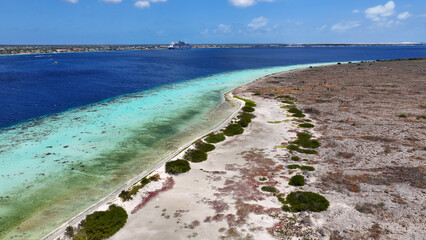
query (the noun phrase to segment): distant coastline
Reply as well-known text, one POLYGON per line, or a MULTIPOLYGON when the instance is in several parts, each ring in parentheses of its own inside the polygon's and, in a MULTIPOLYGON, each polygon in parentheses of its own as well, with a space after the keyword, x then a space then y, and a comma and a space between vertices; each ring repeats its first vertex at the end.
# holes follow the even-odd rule
MULTIPOLYGON (((168 48, 169 44, 145 44, 143 45, 0 45, 0 56, 29 55, 47 54, 70 53, 99 52, 124 51, 162 50, 168 48)), ((380 46, 422 46, 426 45, 425 43, 413 43, 355 43, 329 44, 325 43, 313 44, 239 44, 191 44, 193 48, 242 48, 265 47, 357 47, 380 46)))

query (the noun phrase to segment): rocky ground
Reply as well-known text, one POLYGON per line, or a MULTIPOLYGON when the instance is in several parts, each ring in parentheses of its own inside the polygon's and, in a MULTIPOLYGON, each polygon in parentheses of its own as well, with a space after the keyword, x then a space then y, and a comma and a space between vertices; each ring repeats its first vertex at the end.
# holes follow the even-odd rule
POLYGON ((322 229, 333 239, 423 239, 426 234, 426 94, 426 59, 415 60, 381 61, 343 64, 292 71, 274 75, 250 85, 248 91, 266 98, 281 100, 278 96, 290 95, 298 99, 296 105, 310 115, 316 126, 314 130, 321 135, 319 139, 322 145, 316 160, 318 165, 316 173, 315 189, 330 200, 330 208, 319 217, 323 223, 322 229))

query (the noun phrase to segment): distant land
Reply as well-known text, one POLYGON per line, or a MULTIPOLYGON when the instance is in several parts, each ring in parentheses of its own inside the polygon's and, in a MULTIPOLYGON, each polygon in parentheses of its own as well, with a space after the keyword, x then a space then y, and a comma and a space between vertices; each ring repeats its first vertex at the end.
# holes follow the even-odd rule
MULTIPOLYGON (((57 53, 88 52, 120 51, 144 50, 167 49, 170 44, 146 44, 142 45, 0 45, 0 55, 36 54, 57 53)), ((322 43, 316 44, 191 44, 193 48, 235 48, 258 47, 341 47, 364 46, 413 46, 426 45, 426 43, 417 43, 407 42, 405 43, 353 43, 331 44, 322 43)))

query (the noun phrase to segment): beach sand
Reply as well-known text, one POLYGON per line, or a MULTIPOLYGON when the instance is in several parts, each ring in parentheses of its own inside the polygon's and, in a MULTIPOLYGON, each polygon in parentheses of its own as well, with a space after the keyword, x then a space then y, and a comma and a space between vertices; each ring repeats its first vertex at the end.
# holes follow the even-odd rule
MULTIPOLYGON (((150 175, 158 174, 162 180, 146 185, 131 201, 123 202, 118 197, 101 206, 97 210, 105 210, 110 203, 125 207, 130 216, 125 226, 110 239, 353 239, 422 239, 426 234, 424 215, 426 136, 425 126, 426 88, 426 60, 410 61, 372 62, 344 64, 290 71, 272 75, 236 89, 233 94, 256 102, 255 118, 243 134, 228 138, 224 141, 215 145, 216 149, 210 152, 206 161, 192 164, 189 172, 175 176, 165 173, 163 165, 150 175), (318 155, 291 153, 283 146, 296 139, 296 133, 302 130, 283 106, 282 99, 276 96, 291 95, 297 99, 296 106, 303 111, 316 127, 308 131, 321 142, 318 155), (295 213, 281 211, 281 204, 273 193, 262 191, 261 186, 275 186, 284 196, 293 191, 312 191, 325 196, 331 203, 327 211, 316 213, 309 212, 295 213), (288 181, 294 174, 303 174, 307 180, 304 187, 289 186, 288 181), (287 169, 288 164, 310 165, 316 168, 311 172, 287 169), (290 158, 296 155, 308 160, 296 162, 290 158), (260 177, 266 177, 266 181, 260 181, 260 177)), ((182 157, 182 153, 174 158, 182 157)))

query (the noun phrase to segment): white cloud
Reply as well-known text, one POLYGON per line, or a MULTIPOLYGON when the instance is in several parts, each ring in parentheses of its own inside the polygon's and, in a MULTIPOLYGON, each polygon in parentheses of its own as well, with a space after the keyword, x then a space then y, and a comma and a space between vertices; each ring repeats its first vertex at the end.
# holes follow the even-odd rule
POLYGON ((78 3, 79 0, 64 0, 67 2, 74 4, 78 3))
POLYGON ((231 33, 232 31, 231 27, 230 25, 220 24, 219 25, 217 29, 218 32, 225 33, 231 33))
POLYGON ((262 16, 261 17, 255 18, 248 24, 248 28, 250 28, 252 30, 258 30, 262 29, 266 27, 269 21, 268 19, 262 16))
POLYGON ((378 21, 386 19, 386 17, 388 17, 394 14, 395 10, 395 4, 393 1, 389 1, 384 5, 380 5, 373 7, 369 8, 365 10, 366 18, 368 18, 374 21, 378 21))
POLYGON ((404 20, 412 16, 412 14, 408 12, 404 12, 400 14, 396 17, 399 18, 397 19, 404 20))
POLYGON ((102 0, 103 2, 108 3, 120 3, 123 1, 121 0, 102 0))
POLYGON ((148 1, 138 1, 136 2, 135 2, 134 6, 140 9, 142 9, 149 8, 150 6, 150 2, 148 1))
POLYGON ((258 2, 273 2, 277 0, 229 0, 229 3, 234 6, 243 8, 255 5, 258 2))
POLYGON ((343 21, 333 25, 330 29, 334 31, 344 31, 357 27, 361 25, 360 22, 356 21, 343 21))
POLYGON ((351 12, 354 13, 359 13, 360 12, 359 9, 355 9, 351 12))
POLYGON ((323 31, 325 28, 326 30, 327 24, 325 24, 319 28, 318 29, 319 31, 323 31))

